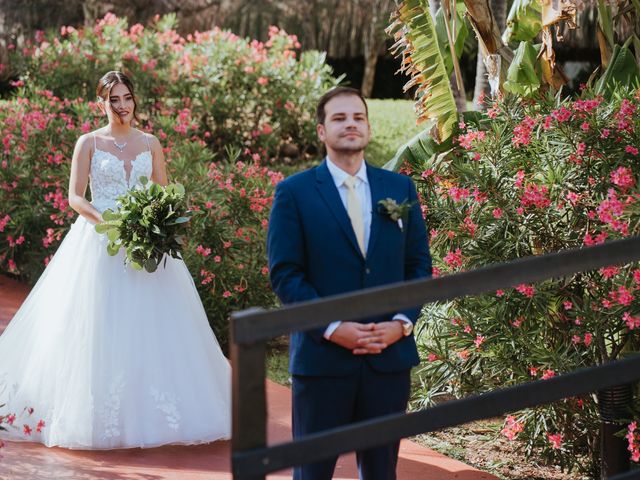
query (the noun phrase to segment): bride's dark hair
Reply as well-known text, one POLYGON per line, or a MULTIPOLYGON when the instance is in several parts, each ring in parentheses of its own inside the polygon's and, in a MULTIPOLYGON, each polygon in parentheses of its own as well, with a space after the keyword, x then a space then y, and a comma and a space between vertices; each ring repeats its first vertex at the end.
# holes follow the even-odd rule
POLYGON ((133 118, 138 121, 140 121, 137 115, 137 102, 132 81, 123 73, 119 71, 110 71, 101 77, 96 88, 96 96, 105 103, 109 103, 110 92, 115 85, 121 83, 127 87, 133 98, 134 105, 133 118))

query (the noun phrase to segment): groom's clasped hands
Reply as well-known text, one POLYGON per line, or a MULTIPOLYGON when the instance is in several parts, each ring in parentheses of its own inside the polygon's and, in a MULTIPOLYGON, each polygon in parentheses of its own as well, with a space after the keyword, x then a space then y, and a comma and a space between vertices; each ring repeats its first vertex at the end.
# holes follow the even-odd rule
POLYGON ((374 323, 342 322, 330 337, 330 341, 350 350, 354 355, 375 354, 379 354, 386 348, 399 340, 403 337, 403 329, 400 321, 396 320, 374 323))

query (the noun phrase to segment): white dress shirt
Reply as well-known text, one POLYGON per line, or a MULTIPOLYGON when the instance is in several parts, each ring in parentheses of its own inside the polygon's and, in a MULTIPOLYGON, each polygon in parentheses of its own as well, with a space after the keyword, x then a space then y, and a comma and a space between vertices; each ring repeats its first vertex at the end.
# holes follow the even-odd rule
MULTIPOLYGON (((361 210, 363 216, 365 255, 368 245, 370 236, 372 216, 372 202, 371 191, 367 175, 366 167, 366 163, 363 161, 359 169, 354 176, 356 180, 355 190, 362 207, 361 210)), ((347 202, 348 188, 344 183, 345 179, 351 175, 337 166, 327 155, 326 160, 328 169, 338 191, 345 210, 347 209, 347 202)), ((341 321, 333 321, 326 329, 323 336, 328 340, 341 323, 341 321)), ((396 314, 392 320, 400 320, 406 323, 413 323, 403 314, 396 314)))

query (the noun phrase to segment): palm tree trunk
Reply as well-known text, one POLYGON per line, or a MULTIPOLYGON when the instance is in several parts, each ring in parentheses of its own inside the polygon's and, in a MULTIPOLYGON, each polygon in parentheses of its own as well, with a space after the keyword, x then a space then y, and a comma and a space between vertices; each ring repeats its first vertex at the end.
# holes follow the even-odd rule
MULTIPOLYGON (((474 94, 474 108, 477 110, 484 110, 485 108, 484 104, 479 101, 482 95, 488 96, 490 92, 490 89, 486 72, 486 68, 483 61, 484 57, 482 51, 482 49, 478 48, 475 83, 474 94)), ((503 32, 506 27, 507 0, 491 0, 490 7, 499 29, 503 32)))

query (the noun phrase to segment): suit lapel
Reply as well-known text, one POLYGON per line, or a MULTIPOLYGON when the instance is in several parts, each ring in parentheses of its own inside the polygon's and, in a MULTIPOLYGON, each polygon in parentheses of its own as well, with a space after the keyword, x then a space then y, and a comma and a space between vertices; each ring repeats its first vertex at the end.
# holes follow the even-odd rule
POLYGON ((381 219, 378 210, 379 207, 378 202, 385 198, 385 193, 383 177, 379 170, 367 164, 367 174, 370 187, 371 196, 372 212, 370 235, 367 250, 367 256, 371 258, 379 232, 381 219))
POLYGON ((354 249, 362 256, 352 225, 334 182, 328 169, 325 161, 316 168, 316 186, 321 196, 343 231, 354 249))

